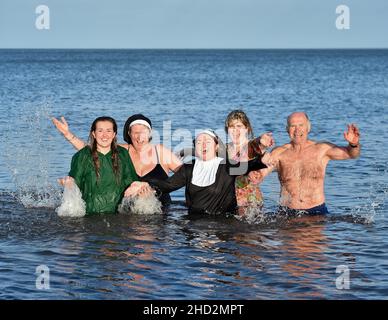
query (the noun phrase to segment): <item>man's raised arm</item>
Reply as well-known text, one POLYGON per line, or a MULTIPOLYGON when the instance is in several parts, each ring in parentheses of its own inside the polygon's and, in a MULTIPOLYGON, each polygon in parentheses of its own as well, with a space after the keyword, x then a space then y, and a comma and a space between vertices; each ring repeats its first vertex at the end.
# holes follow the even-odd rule
POLYGON ((344 147, 337 146, 333 144, 329 144, 330 148, 327 151, 326 156, 331 160, 341 160, 354 159, 359 157, 361 151, 360 140, 360 134, 359 130, 355 124, 348 125, 348 131, 344 132, 344 136, 345 140, 349 143, 348 146, 344 147))

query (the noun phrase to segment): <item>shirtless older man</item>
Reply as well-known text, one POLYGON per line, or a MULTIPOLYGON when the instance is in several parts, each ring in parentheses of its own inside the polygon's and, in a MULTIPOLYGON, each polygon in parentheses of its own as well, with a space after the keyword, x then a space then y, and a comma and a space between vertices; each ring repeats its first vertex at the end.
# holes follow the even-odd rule
POLYGON ((299 212, 304 212, 310 214, 323 214, 328 213, 325 203, 324 186, 325 171, 329 160, 337 160, 356 159, 360 154, 360 145, 359 140, 360 136, 358 128, 353 124, 348 125, 347 132, 344 132, 344 138, 349 143, 347 147, 342 147, 326 142, 317 142, 307 139, 311 128, 310 120, 305 112, 294 112, 287 119, 287 131, 290 137, 290 142, 273 150, 271 154, 274 166, 270 168, 261 170, 263 176, 268 175, 274 169, 278 171, 278 175, 281 186, 280 207, 280 211, 295 214, 299 212))

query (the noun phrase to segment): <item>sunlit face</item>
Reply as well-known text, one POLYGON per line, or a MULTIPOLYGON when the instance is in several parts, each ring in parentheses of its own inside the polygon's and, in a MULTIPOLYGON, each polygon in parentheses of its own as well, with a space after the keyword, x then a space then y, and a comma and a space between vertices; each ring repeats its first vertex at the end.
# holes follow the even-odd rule
POLYGON ((310 130, 310 125, 308 120, 304 114, 295 114, 290 117, 288 121, 288 131, 291 141, 295 143, 300 143, 306 141, 308 137, 308 134, 310 130))
POLYGON ((195 141, 195 152, 197 157, 205 161, 213 159, 216 157, 217 145, 214 139, 214 138, 207 134, 203 133, 198 136, 195 141))
POLYGON ((112 141, 113 141, 116 135, 114 131, 113 125, 114 124, 109 121, 98 121, 96 124, 96 129, 92 133, 94 138, 95 138, 97 145, 97 150, 110 149, 112 141))
POLYGON ((136 148, 142 147, 146 145, 150 142, 151 132, 149 128, 141 124, 136 124, 130 127, 130 132, 129 132, 132 142, 133 146, 136 148))
POLYGON ((244 143, 248 138, 248 128, 239 120, 235 119, 230 122, 228 128, 228 133, 234 144, 239 144, 237 145, 244 143))

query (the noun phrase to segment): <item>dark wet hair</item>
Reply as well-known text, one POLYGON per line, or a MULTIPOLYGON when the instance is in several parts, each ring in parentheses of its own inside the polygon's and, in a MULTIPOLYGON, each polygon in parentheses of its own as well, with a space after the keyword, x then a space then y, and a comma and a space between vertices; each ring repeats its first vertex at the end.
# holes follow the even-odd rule
POLYGON ((132 141, 129 133, 130 131, 130 124, 134 121, 139 120, 143 120, 147 122, 150 126, 152 129, 152 123, 150 119, 142 114, 134 114, 128 118, 124 126, 123 133, 123 138, 128 144, 132 144, 132 141))

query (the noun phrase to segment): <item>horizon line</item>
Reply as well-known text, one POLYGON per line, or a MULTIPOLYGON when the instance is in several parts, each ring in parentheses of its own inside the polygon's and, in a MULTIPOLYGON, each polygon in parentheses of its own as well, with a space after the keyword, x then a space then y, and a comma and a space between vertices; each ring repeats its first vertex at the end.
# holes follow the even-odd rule
POLYGON ((97 47, 91 47, 89 48, 81 47, 26 47, 0 47, 0 50, 388 50, 388 47, 331 47, 321 47, 323 48, 315 47, 284 47, 262 48, 183 48, 179 47, 173 48, 164 48, 160 47, 150 48, 140 48, 135 47, 131 48, 127 47, 117 47, 113 48, 97 47))

